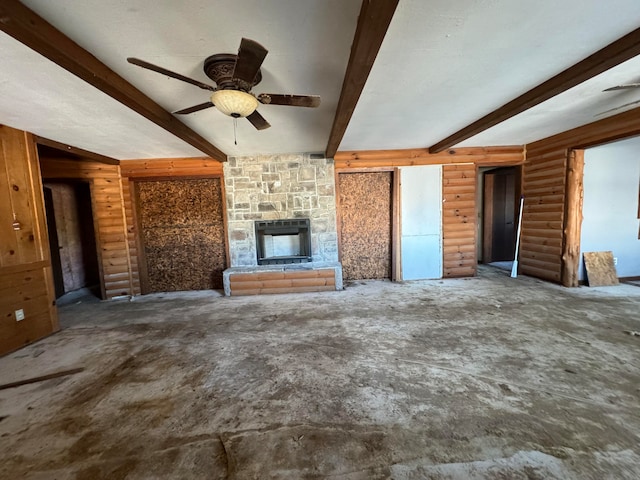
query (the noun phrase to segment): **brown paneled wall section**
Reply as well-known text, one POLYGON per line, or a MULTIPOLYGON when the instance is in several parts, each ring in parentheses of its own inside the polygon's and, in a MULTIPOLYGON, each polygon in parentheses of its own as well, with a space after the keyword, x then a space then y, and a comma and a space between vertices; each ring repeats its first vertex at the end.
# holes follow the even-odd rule
POLYGON ((338 152, 335 157, 335 167, 338 174, 352 170, 363 171, 374 171, 391 167, 405 167, 421 165, 443 165, 443 276, 446 278, 472 276, 476 274, 477 213, 476 198, 477 166, 499 166, 518 165, 524 163, 524 149, 518 146, 506 147, 487 147, 452 149, 436 154, 430 154, 427 149, 375 151, 338 152))
POLYGON ((472 164, 464 164, 460 165, 444 165, 443 170, 443 228, 443 274, 444 278, 475 276, 477 267, 476 249, 476 237, 477 233, 476 220, 476 189, 477 179, 476 166, 472 164))
POLYGON ((56 158, 41 158, 42 177, 47 180, 64 179, 82 180, 90 183, 92 206, 101 280, 102 297, 106 299, 121 296, 135 294, 126 224, 123 191, 120 175, 120 166, 95 162, 56 158))
POLYGON ((6 353, 45 336, 59 329, 54 299, 54 292, 39 165, 33 137, 28 133, 0 125, 0 354, 6 353), (24 320, 17 321, 16 310, 24 312, 24 320))
POLYGON ((577 286, 580 244, 580 227, 582 212, 582 149, 640 134, 640 109, 635 109, 544 139, 528 145, 523 175, 523 187, 525 198, 520 264, 522 273, 559 282, 566 286, 577 286))
POLYGON ((552 151, 543 152, 528 150, 523 172, 523 194, 525 198, 523 213, 521 241, 521 251, 519 259, 520 269, 522 273, 557 282, 561 281, 561 257, 563 238, 562 224, 563 220, 565 196, 566 148, 552 151))

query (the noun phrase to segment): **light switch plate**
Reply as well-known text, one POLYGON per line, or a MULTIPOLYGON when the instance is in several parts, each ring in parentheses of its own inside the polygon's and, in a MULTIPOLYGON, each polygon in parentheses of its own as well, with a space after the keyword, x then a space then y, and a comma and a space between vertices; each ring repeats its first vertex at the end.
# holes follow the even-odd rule
POLYGON ((23 309, 19 309, 15 311, 16 321, 21 321, 25 319, 24 311, 23 309))

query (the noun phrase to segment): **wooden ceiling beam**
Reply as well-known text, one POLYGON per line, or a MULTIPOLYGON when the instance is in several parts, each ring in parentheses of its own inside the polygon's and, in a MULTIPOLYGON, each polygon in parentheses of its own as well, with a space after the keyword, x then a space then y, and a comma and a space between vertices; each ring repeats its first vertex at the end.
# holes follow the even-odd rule
POLYGON ((553 97, 640 54, 640 28, 624 36, 579 62, 469 125, 428 148, 430 153, 438 153, 488 129, 553 97))
POLYGON ((349 59, 336 112, 325 153, 326 158, 333 158, 345 133, 381 45, 393 16, 399 0, 363 0, 349 59))
POLYGON ((0 5, 0 30, 11 36, 17 40, 108 95, 199 150, 217 160, 226 161, 226 154, 180 121, 82 47, 17 0, 1 0, 0 5))

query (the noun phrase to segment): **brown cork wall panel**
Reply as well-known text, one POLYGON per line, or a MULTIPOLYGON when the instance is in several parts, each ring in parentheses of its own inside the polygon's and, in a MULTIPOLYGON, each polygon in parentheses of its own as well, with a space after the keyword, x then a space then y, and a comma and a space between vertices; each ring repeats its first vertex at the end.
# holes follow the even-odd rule
POLYGON ((141 228, 141 235, 146 263, 146 293, 164 291, 198 290, 222 287, 222 272, 225 268, 225 242, 222 203, 222 193, 220 179, 202 179, 137 182, 138 216, 141 228))
POLYGON ((343 268, 344 280, 372 279, 391 278, 392 246, 392 172, 372 172, 370 173, 342 173, 338 175, 341 230, 341 260, 343 268))

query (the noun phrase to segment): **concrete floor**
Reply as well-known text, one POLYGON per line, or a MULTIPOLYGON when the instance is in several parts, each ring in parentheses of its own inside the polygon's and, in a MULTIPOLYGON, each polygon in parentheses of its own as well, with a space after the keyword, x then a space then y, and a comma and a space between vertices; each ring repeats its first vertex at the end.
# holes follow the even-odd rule
POLYGON ((310 294, 223 298, 216 291, 150 295, 129 301, 89 302, 81 300, 59 308, 63 331, 0 359, 1 383, 82 366, 83 373, 0 391, 0 479, 394 479, 640 479, 640 339, 623 331, 640 331, 640 288, 633 286, 567 289, 528 278, 509 279, 508 272, 484 267, 479 278, 396 284, 378 281, 352 283, 345 291, 310 294))

